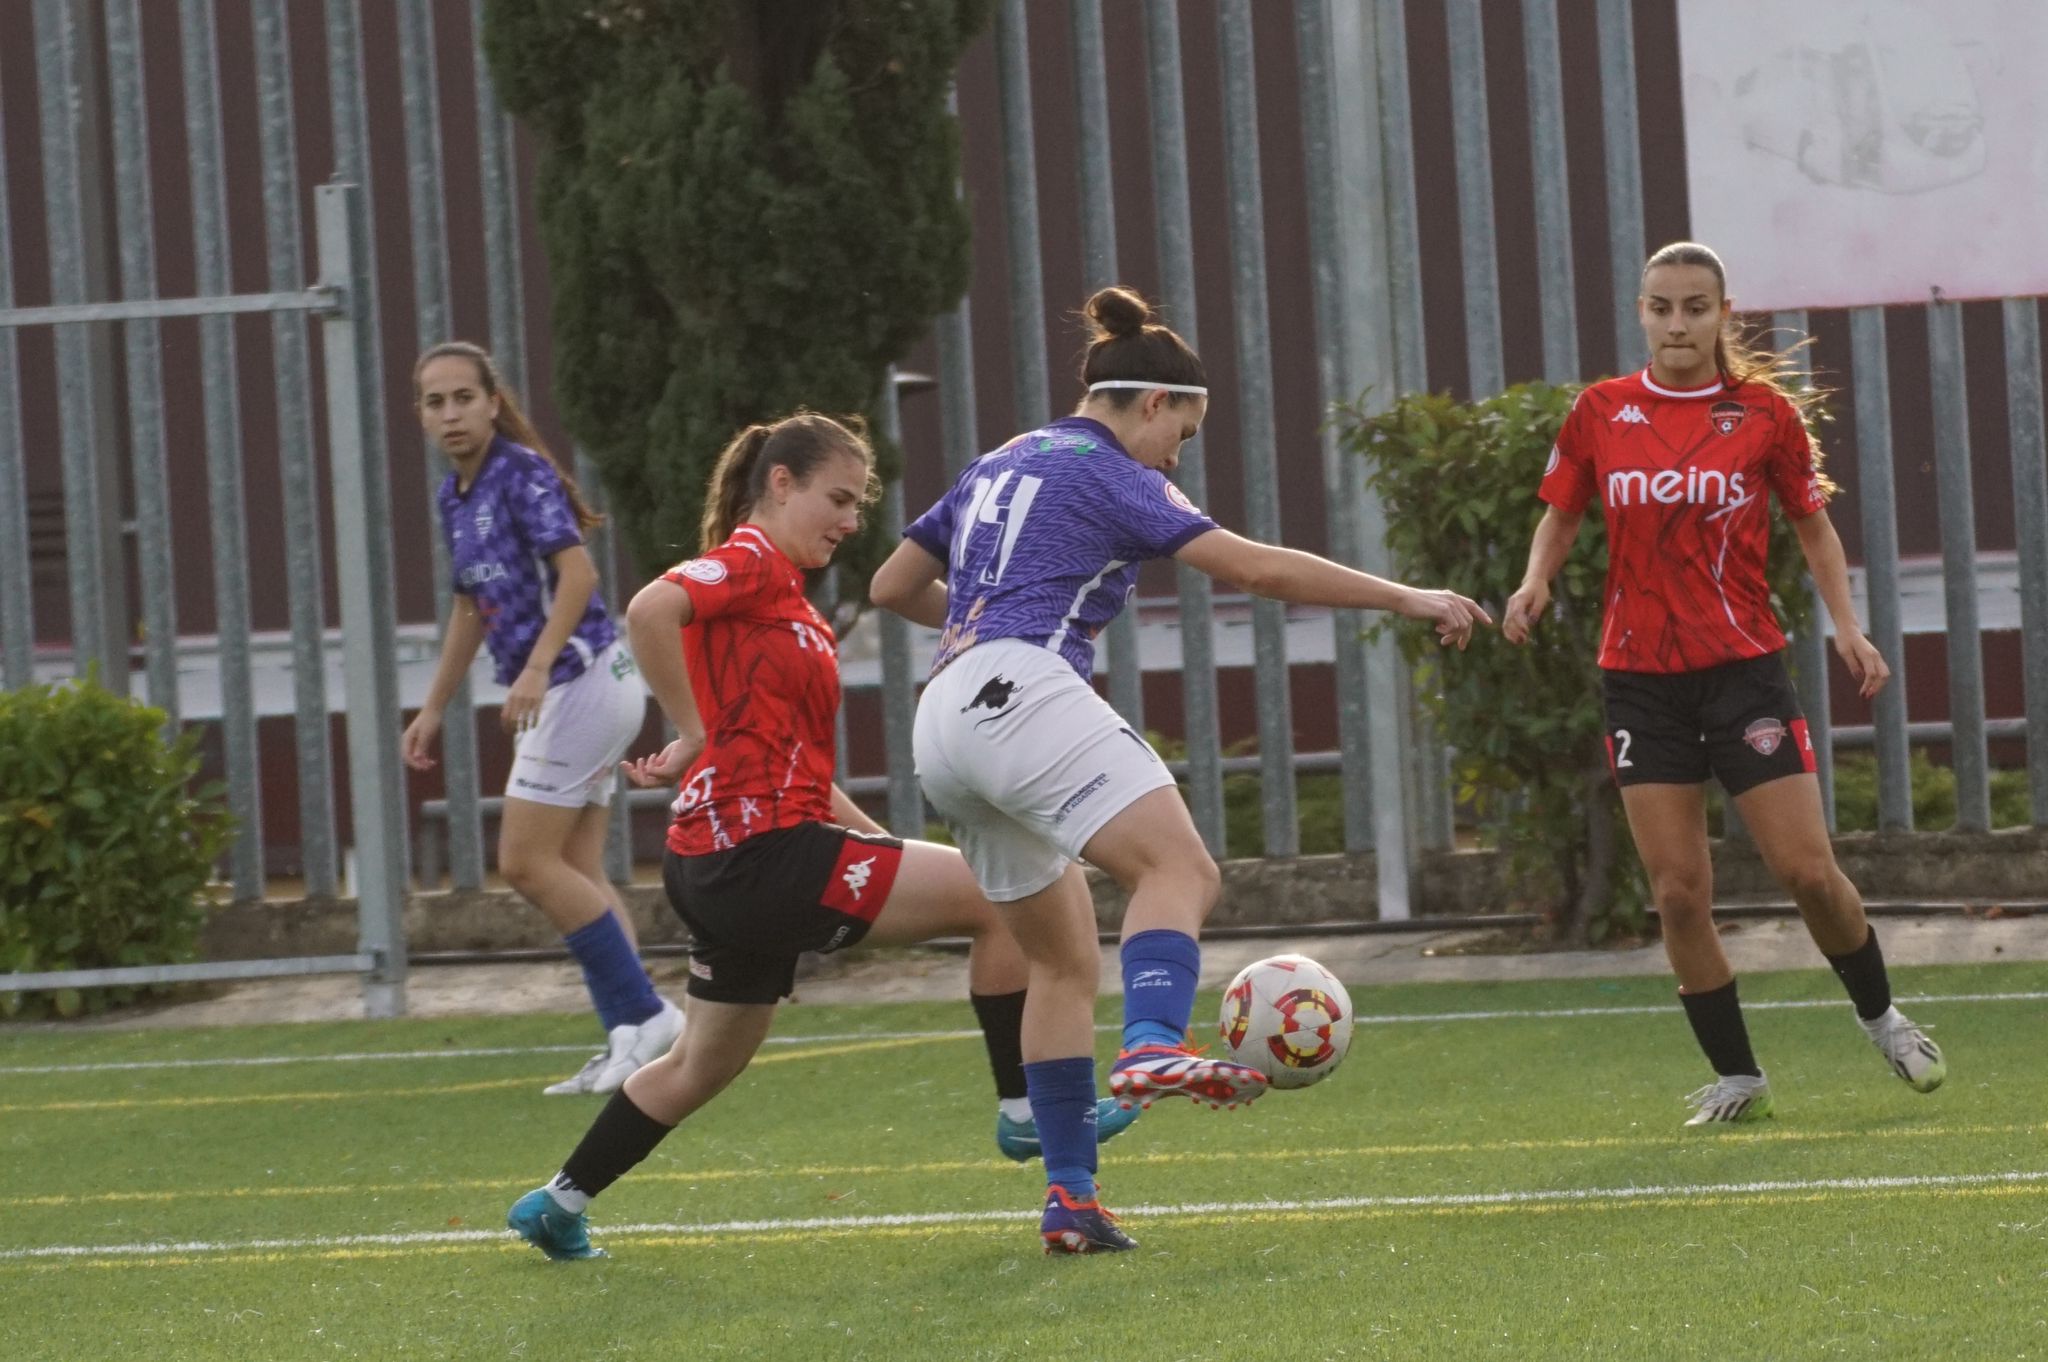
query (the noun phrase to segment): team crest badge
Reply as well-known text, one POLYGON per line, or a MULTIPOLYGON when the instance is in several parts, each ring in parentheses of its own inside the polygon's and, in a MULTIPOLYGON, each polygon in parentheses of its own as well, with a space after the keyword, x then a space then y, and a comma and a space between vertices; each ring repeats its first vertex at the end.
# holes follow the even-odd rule
POLYGON ((473 522, 479 536, 485 538, 490 536, 494 527, 494 515, 492 509, 489 505, 482 505, 477 508, 473 516, 473 522))
POLYGON ((708 585, 714 585, 725 580, 727 576, 727 570, 722 562, 712 559, 697 559, 685 562, 676 569, 681 575, 697 582, 708 585))
POLYGON ((1761 756, 1768 757, 1774 753, 1787 736, 1787 728, 1776 718, 1763 718, 1752 722, 1745 730, 1743 736, 1745 742, 1761 756))
POLYGON ((1714 429, 1723 436, 1732 434, 1742 423, 1746 415, 1746 408, 1742 403, 1731 401, 1723 401, 1713 404, 1709 411, 1709 420, 1714 429))
POLYGON ((1201 514, 1194 504, 1178 486, 1169 481, 1165 485, 1165 495, 1172 504, 1184 512, 1191 514, 1201 514))

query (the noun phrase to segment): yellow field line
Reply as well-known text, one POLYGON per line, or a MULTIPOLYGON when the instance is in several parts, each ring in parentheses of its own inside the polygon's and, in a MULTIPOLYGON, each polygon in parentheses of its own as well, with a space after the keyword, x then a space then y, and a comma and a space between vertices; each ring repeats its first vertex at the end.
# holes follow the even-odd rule
MULTIPOLYGON (((1109 1156, 1117 1167, 1134 1169, 1201 1162, 1251 1164, 1349 1161, 1447 1154, 1535 1153, 1643 1149, 1698 1149, 1704 1144, 1797 1144, 1852 1139, 1900 1140, 2048 1134, 2048 1123, 2020 1123, 2000 1125, 1945 1125, 1867 1129, 1722 1132, 1701 1137, 1661 1136, 1572 1138, 1266 1150, 1194 1150, 1109 1156)), ((108 1204, 376 1195, 415 1195, 516 1189, 527 1185, 537 1173, 496 1178, 470 1178, 427 1182, 145 1190, 24 1196, 8 1201, 12 1206, 61 1208, 108 1204)), ((972 1172, 1005 1172, 1014 1166, 1006 1160, 991 1158, 895 1164, 820 1164, 678 1171, 638 1171, 632 1175, 634 1183, 703 1183, 777 1178, 850 1178, 898 1175, 927 1176, 972 1172)))
MULTIPOLYGON (((541 1077, 527 1076, 467 1083, 391 1089, 327 1090, 183 1097, 92 1099, 25 1104, 0 1105, 0 1115, 93 1112, 127 1110, 199 1108, 242 1105, 447 1096, 522 1087, 545 1081, 541 1077)), ((900 1048, 931 1043, 926 1037, 879 1040, 783 1051, 755 1057, 754 1066, 828 1057, 858 1052, 900 1048)))
MULTIPOLYGON (((1378 1221, 1414 1218, 1443 1219, 1682 1208, 1691 1211, 1704 1207, 1766 1208, 1854 1199, 1885 1199, 1936 1195, 1952 1198, 2048 1197, 2048 1184, 2025 1185, 1949 1186, 1818 1190, 1811 1192, 1630 1197, 1465 1205, 1322 1208, 1313 1207, 1265 1212, 1159 1211, 1143 1216, 1143 1225, 1264 1225, 1378 1221)), ((46 1272, 79 1267, 106 1269, 232 1266, 314 1261, 384 1260, 478 1252, 529 1255, 533 1250, 510 1238, 457 1243, 266 1250, 248 1253, 190 1254, 0 1261, 0 1271, 46 1272)), ((1019 1217, 993 1215, 986 1221, 899 1226, 809 1227, 797 1230, 738 1230, 704 1233, 621 1232, 605 1236, 606 1244, 663 1248, 750 1247, 812 1244, 821 1239, 927 1239, 940 1235, 1020 1234, 1019 1217)))

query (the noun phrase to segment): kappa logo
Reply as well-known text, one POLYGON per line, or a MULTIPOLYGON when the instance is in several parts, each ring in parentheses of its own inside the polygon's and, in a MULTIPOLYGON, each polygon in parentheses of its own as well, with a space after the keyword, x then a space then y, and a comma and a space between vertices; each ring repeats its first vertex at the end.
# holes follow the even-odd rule
POLYGON ((863 891, 872 878, 875 856, 871 856, 867 859, 849 864, 842 878, 856 901, 860 899, 863 891))
POLYGON ((1649 424, 1648 419, 1638 406, 1631 404, 1626 404, 1611 420, 1616 423, 1635 424, 1649 424))
POLYGON ((1714 403, 1708 412, 1710 424, 1721 435, 1730 435, 1741 425, 1747 414, 1747 409, 1742 403, 1731 401, 1723 401, 1714 403))
POLYGON ((1787 728, 1777 718, 1761 718, 1748 725, 1743 734, 1744 741, 1761 756, 1769 757, 1776 751, 1787 735, 1787 728))

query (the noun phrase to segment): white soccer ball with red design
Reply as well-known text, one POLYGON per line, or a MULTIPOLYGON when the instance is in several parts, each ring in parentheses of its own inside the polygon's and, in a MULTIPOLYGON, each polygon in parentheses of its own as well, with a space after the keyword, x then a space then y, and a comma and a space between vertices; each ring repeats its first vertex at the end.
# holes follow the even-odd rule
POLYGON ((1352 1006, 1344 986, 1322 964, 1302 955, 1284 954, 1257 961, 1240 971, 1224 994, 1220 1019, 1221 1039, 1230 1059, 1263 1073, 1275 1089, 1305 1088, 1322 1080, 1338 1066, 1349 1045, 1353 1028, 1352 1006))

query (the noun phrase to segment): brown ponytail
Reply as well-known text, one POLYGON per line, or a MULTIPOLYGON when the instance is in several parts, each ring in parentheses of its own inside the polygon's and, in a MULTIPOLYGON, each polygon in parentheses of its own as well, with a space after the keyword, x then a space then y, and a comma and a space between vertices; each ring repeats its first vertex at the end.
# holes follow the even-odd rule
MULTIPOLYGON (((1083 304, 1082 314, 1091 329, 1091 340, 1084 358, 1081 375, 1084 385, 1111 380, 1131 380, 1206 387, 1207 381, 1201 360, 1179 335, 1169 328, 1154 321, 1154 311, 1140 294, 1124 286, 1111 286, 1097 291, 1083 304)), ((1143 394, 1140 389, 1110 389, 1088 395, 1121 409, 1143 394)), ((1173 402, 1195 399, 1192 394, 1170 394, 1173 402)))
POLYGON ((877 499, 881 488, 873 470, 874 459, 864 419, 856 415, 837 419, 804 409, 773 423, 748 426, 729 442, 716 462, 707 491, 700 531, 700 552, 707 552, 723 543, 744 520, 766 490, 769 474, 775 466, 787 467, 799 483, 805 482, 829 454, 845 454, 857 458, 869 469, 864 504, 877 499))
POLYGON ((587 533, 604 523, 605 517, 589 506, 572 474, 556 459, 522 409, 512 389, 505 385, 490 354, 480 346, 464 341, 449 341, 436 344, 425 351, 416 363, 414 373, 416 403, 420 377, 427 364, 438 358, 455 357, 467 359, 476 366, 480 383, 486 393, 499 398, 499 410, 493 424, 497 434, 532 451, 548 463, 559 477, 581 530, 587 533))
MULTIPOLYGON (((1721 382, 1731 390, 1751 385, 1766 388, 1789 402, 1805 426, 1814 449, 1814 464, 1818 470, 1822 456, 1814 429, 1831 390, 1814 385, 1795 357, 1812 343, 1810 336, 1780 350, 1754 343, 1732 312, 1716 337, 1714 356, 1721 382)), ((1682 241, 1664 245, 1649 257, 1643 269, 1644 278, 1652 268, 1669 265, 1701 266, 1713 273, 1724 299, 1728 296, 1725 268, 1717 253, 1701 243, 1682 241)), ((1834 484, 1823 475, 1822 482, 1830 492, 1834 484)))

